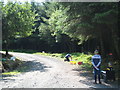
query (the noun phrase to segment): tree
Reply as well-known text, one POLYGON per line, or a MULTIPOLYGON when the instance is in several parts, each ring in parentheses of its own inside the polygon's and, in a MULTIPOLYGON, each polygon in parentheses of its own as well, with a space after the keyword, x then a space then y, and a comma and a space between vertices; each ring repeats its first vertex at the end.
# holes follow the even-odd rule
POLYGON ((80 44, 82 44, 91 39, 92 38, 96 38, 99 43, 97 44, 100 46, 102 55, 104 56, 106 52, 113 52, 113 53, 118 56, 114 56, 118 58, 119 57, 119 53, 120 49, 118 46, 119 46, 119 38, 117 26, 118 26, 117 22, 118 16, 118 3, 107 3, 103 2, 99 3, 89 3, 91 2, 84 3, 82 2, 78 3, 75 2, 71 3, 62 3, 63 6, 66 7, 70 6, 70 9, 68 11, 69 18, 68 19, 66 22, 67 22, 67 29, 65 30, 64 31, 68 33, 71 37, 75 37, 80 39, 80 44), (109 40, 110 38, 111 40, 111 41, 109 40), (110 44, 107 44, 108 43, 110 44))
POLYGON ((8 52, 7 48, 9 44, 10 40, 10 39, 14 38, 23 37, 30 35, 32 31, 32 27, 34 22, 33 22, 35 17, 35 13, 31 11, 31 5, 28 3, 27 2, 23 4, 15 2, 16 3, 10 2, 6 3, 8 4, 3 5, 2 10, 3 15, 2 20, 3 22, 2 23, 3 27, 2 28, 3 42, 6 43, 6 54, 8 54, 8 52))
POLYGON ((2 7, 2 3, 0 1, 0 50, 2 50, 2 10, 1 12, 2 7))
MULTIPOLYGON (((63 49, 66 45, 67 48, 65 49, 69 48, 69 52, 73 51, 75 50, 71 47, 74 47, 74 44, 71 43, 74 42, 70 40, 72 39, 67 35, 65 34, 63 28, 64 30, 66 25, 65 22, 67 18, 67 14, 66 13, 68 9, 69 8, 64 8, 63 6, 58 3, 44 3, 46 10, 45 8, 46 16, 50 18, 43 18, 43 19, 46 23, 47 24, 43 23, 39 26, 40 33, 44 34, 44 36, 46 36, 50 38, 50 36, 54 38, 52 39, 51 37, 51 41, 50 41, 52 45, 55 43, 60 43, 58 44, 62 43, 63 49)), ((47 42, 49 42, 48 38, 46 38, 47 42)))

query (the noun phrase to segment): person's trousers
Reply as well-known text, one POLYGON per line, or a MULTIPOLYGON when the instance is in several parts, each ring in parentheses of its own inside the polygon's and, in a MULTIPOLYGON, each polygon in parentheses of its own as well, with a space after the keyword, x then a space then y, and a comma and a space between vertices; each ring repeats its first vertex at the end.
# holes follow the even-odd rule
POLYGON ((100 80, 101 70, 98 70, 94 69, 94 78, 96 83, 97 81, 97 76, 98 78, 99 84, 101 81, 100 80))
POLYGON ((69 62, 70 61, 69 58, 67 58, 65 59, 69 62))

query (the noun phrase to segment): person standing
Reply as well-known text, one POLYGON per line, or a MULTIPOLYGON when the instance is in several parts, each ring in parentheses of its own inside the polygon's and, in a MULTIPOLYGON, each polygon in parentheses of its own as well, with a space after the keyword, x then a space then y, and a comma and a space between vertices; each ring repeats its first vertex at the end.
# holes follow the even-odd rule
POLYGON ((100 76, 101 72, 100 65, 101 67, 101 56, 99 54, 98 50, 95 50, 94 53, 95 55, 92 56, 92 62, 94 73, 94 77, 95 81, 94 84, 97 84, 97 76, 98 78, 99 84, 101 84, 100 76))

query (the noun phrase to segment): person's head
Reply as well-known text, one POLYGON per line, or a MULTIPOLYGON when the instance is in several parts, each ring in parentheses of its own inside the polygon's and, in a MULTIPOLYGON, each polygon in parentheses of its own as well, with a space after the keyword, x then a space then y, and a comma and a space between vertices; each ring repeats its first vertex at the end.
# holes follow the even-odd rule
POLYGON ((95 49, 94 54, 99 54, 98 50, 96 50, 95 49))
POLYGON ((109 67, 112 67, 112 65, 110 61, 108 64, 109 67))

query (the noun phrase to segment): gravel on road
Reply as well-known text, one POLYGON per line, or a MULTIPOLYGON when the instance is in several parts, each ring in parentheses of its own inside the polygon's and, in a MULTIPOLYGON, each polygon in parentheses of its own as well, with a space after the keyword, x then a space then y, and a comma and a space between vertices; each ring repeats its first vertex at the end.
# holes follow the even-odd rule
POLYGON ((1 79, 0 82, 1 88, 116 88, 119 86, 115 85, 107 84, 106 83, 100 84, 93 84, 94 81, 92 76, 90 76, 88 72, 83 72, 79 67, 79 70, 77 65, 72 65, 67 62, 65 62, 62 60, 57 59, 55 58, 44 56, 33 54, 19 53, 13 52, 15 53, 11 52, 9 53, 16 57, 22 59, 20 60, 28 62, 25 65, 30 67, 26 72, 20 73, 20 74, 8 77, 2 77, 2 81, 1 79))

